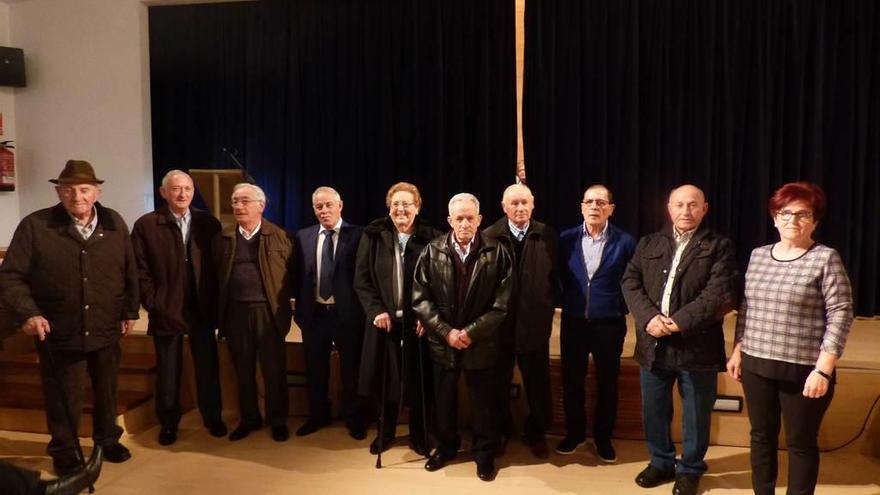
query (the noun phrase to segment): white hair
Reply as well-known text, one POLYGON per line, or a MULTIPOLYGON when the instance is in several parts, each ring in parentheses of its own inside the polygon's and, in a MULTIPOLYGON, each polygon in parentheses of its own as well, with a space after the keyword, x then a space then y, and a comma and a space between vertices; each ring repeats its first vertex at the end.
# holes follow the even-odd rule
POLYGON ((528 194, 530 198, 534 199, 534 196, 530 188, 524 184, 520 183, 516 183, 518 184, 513 184, 507 187, 504 191, 502 195, 502 202, 506 198, 509 193, 516 189, 524 189, 528 194))
POLYGON ((464 192, 453 195, 448 204, 448 212, 451 217, 454 204, 461 201, 468 201, 472 202, 475 206, 477 215, 480 211, 480 205, 479 201, 473 194, 464 192))
POLYGON ((252 188, 254 192, 255 197, 254 199, 258 201, 262 201, 265 205, 266 201, 266 196, 264 191, 258 186, 254 184, 248 183, 238 183, 233 187, 232 196, 239 190, 245 188, 252 188))
POLYGON ((161 187, 165 188, 170 180, 177 175, 181 175, 185 176, 190 179, 190 182, 194 182, 189 174, 181 170, 177 169, 173 169, 166 173, 163 177, 161 181, 161 187))
POLYGON ((312 194, 312 202, 314 203, 316 196, 321 193, 329 193, 333 195, 338 202, 342 202, 342 199, 340 195, 336 190, 331 187, 327 186, 319 186, 312 194))

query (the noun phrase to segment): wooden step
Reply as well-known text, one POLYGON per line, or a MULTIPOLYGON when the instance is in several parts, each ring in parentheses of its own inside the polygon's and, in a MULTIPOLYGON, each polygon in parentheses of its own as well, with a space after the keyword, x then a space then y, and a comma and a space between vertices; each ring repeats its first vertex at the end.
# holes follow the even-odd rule
MULTIPOLYGON (((47 433, 42 386, 38 384, 6 383, 3 387, 3 392, 0 396, 0 430, 6 430, 47 433)), ((153 401, 153 393, 127 390, 118 390, 117 395, 117 411, 120 425, 130 433, 141 431, 154 424, 153 401)), ((86 388, 79 430, 80 436, 90 436, 92 429, 93 397, 91 391, 86 388)))

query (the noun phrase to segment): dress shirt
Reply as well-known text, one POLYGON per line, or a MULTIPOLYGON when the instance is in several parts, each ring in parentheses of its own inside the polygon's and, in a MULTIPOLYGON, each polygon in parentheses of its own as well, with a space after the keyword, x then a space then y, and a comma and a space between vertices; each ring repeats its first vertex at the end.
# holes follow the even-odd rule
POLYGON ((589 232, 585 223, 583 230, 583 236, 581 241, 584 260, 587 272, 588 279, 592 279, 599 266, 604 249, 607 242, 607 234, 609 222, 607 220, 606 223, 597 239, 594 239, 589 232))
POLYGON ((669 306, 677 270, 682 255, 697 229, 697 228, 684 232, 680 232, 677 228, 673 227, 674 238, 676 245, 676 249, 669 271, 668 277, 664 287, 663 295, 661 301, 661 311, 664 315, 669 316, 669 306))
POLYGON ((324 232, 328 230, 332 230, 333 248, 334 258, 335 260, 335 254, 338 243, 339 234, 342 223, 341 217, 332 229, 327 229, 320 225, 317 238, 316 261, 316 273, 320 275, 316 277, 316 297, 316 301, 321 304, 335 304, 335 299, 332 295, 329 299, 323 299, 320 295, 320 276, 322 263, 323 247, 326 236, 324 232))
POLYGON ((93 206, 89 222, 83 222, 71 215, 75 227, 84 240, 88 240, 96 228, 98 221, 96 207, 93 206))

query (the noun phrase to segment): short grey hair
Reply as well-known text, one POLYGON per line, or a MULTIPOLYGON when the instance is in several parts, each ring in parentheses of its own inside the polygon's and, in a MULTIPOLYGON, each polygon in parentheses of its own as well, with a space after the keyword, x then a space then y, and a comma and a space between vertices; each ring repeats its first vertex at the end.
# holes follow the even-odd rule
POLYGON ((480 204, 478 199, 474 195, 470 193, 463 192, 454 195, 450 200, 448 204, 448 212, 451 217, 452 213, 452 210, 455 203, 462 201, 468 201, 472 202, 475 206, 477 215, 480 213, 480 204))
POLYGON ((342 199, 340 195, 336 190, 331 187, 327 186, 319 186, 312 194, 312 202, 314 203, 316 196, 321 193, 329 193, 333 195, 338 202, 342 202, 342 199))
POLYGON ((166 173, 163 177, 161 181, 161 187, 167 187, 168 182, 176 175, 181 175, 185 176, 190 179, 190 182, 194 182, 191 176, 187 173, 181 170, 177 169, 173 169, 166 173))
POLYGON ((264 191, 258 186, 254 184, 248 183, 238 183, 233 187, 232 196, 239 190, 245 188, 252 188, 254 192, 255 197, 254 199, 261 202, 266 203, 266 196, 264 191))
POLYGON ((502 202, 506 198, 508 194, 514 190, 519 189, 524 189, 528 194, 530 198, 534 199, 534 196, 530 188, 526 185, 521 183, 516 183, 518 184, 513 184, 507 187, 504 191, 502 195, 502 202))

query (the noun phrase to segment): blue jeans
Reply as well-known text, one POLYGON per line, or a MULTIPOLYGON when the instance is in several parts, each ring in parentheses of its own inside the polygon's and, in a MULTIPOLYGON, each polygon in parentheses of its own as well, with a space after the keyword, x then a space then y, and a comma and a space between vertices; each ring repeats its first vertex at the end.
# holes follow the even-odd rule
POLYGON ((717 389, 717 372, 696 372, 649 369, 642 367, 640 373, 643 425, 650 456, 650 464, 658 469, 665 470, 675 469, 678 474, 701 475, 708 469, 704 459, 709 443, 710 424, 711 412, 715 401, 717 389), (671 438, 671 422, 673 418, 673 403, 672 388, 677 379, 682 402, 683 453, 680 460, 676 463, 676 450, 671 438))

